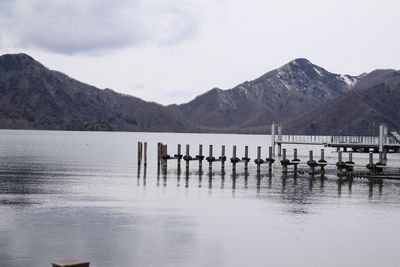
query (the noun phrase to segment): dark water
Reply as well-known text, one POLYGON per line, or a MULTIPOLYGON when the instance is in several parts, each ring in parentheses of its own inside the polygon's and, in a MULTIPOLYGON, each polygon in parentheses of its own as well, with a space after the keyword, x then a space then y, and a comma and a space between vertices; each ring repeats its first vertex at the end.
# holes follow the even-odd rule
MULTIPOLYGON (((167 175, 157 175, 156 160, 156 143, 160 141, 169 144, 170 154, 175 153, 176 143, 191 144, 196 155, 198 143, 204 144, 204 154, 208 153, 208 144, 215 144, 215 154, 219 154, 221 144, 227 145, 227 156, 231 157, 231 145, 238 144, 238 155, 243 156, 243 145, 250 145, 250 156, 254 159, 255 147, 262 144, 264 157, 270 139, 264 136, 178 134, 60 132, 35 131, 0 131, 0 266, 50 266, 51 261, 67 258, 78 258, 89 260, 93 266, 284 266, 398 266, 398 244, 400 240, 400 183, 394 181, 372 184, 366 180, 338 183, 333 168, 323 180, 318 176, 311 178, 304 174, 295 179, 291 175, 283 178, 277 165, 271 177, 264 168, 261 178, 257 178, 254 164, 250 164, 248 176, 239 165, 236 178, 232 177, 230 162, 226 167, 226 174, 222 176, 217 163, 211 176, 205 163, 203 173, 199 173, 197 164, 192 164, 189 175, 177 174, 175 162, 170 162, 167 175), (149 165, 144 178, 143 168, 139 176, 136 164, 136 146, 138 141, 147 141, 149 145, 149 165)), ((336 154, 327 150, 326 157, 330 163, 336 162, 336 154)), ((354 155, 355 161, 365 163, 366 155, 354 155)), ((389 163, 399 164, 399 156, 390 156, 389 163)), ((309 148, 299 147, 301 155, 306 155, 309 148)), ((317 156, 320 147, 313 147, 317 156)))

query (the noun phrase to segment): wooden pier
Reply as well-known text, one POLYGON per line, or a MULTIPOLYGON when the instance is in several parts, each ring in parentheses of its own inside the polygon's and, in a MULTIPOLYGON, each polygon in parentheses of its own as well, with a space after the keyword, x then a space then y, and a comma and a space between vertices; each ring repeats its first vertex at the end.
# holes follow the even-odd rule
MULTIPOLYGON (((384 179, 393 179, 400 180, 400 167, 393 167, 387 166, 387 160, 384 152, 378 152, 378 161, 374 163, 374 151, 369 151, 369 163, 365 165, 357 164, 353 161, 353 151, 348 152, 348 157, 346 161, 343 157, 343 151, 338 151, 337 161, 328 163, 325 159, 325 149, 322 148, 318 157, 315 157, 313 150, 309 150, 308 160, 299 160, 296 147, 293 150, 293 159, 290 161, 287 149, 282 149, 282 157, 275 158, 273 154, 273 147, 268 147, 268 157, 262 158, 262 147, 258 146, 256 159, 253 160, 256 165, 258 177, 261 173, 261 167, 264 163, 268 165, 267 173, 272 174, 274 164, 279 163, 283 174, 293 173, 295 175, 307 173, 311 176, 325 174, 327 168, 336 169, 336 174, 340 180, 344 177, 347 179, 359 178, 384 179), (294 170, 289 170, 292 166, 294 170)), ((187 178, 190 167, 190 162, 198 162, 198 169, 201 174, 203 166, 203 160, 207 160, 209 173, 211 174, 213 170, 213 164, 220 163, 221 174, 225 174, 225 166, 227 159, 224 145, 221 146, 220 156, 214 157, 214 146, 209 144, 208 157, 203 156, 203 145, 199 144, 198 154, 194 156, 190 156, 190 146, 186 145, 185 155, 181 155, 181 145, 177 144, 177 153, 172 156, 168 154, 168 146, 158 142, 158 173, 160 173, 160 168, 166 176, 168 166, 167 162, 176 160, 178 175, 181 173, 181 160, 185 161, 185 171, 187 178)), ((249 156, 249 146, 244 146, 244 156, 240 158, 237 154, 237 148, 235 144, 232 148, 232 157, 229 159, 232 167, 232 175, 235 177, 238 165, 242 165, 244 172, 248 175, 249 164, 252 162, 249 156)), ((139 141, 138 148, 138 155, 142 155, 143 147, 148 148, 139 141)), ((140 164, 141 158, 137 161, 140 164)), ((145 171, 147 166, 144 166, 145 171)))
POLYGON ((282 152, 282 146, 285 144, 315 145, 319 145, 327 147, 332 147, 337 149, 337 151, 342 151, 346 152, 348 151, 364 153, 368 153, 372 151, 376 153, 380 152, 387 153, 400 153, 400 135, 395 131, 393 131, 388 134, 388 128, 382 123, 379 128, 379 136, 316 136, 294 135, 282 135, 282 129, 280 124, 273 123, 271 129, 271 144, 273 147, 273 151, 275 155, 275 147, 278 146, 278 156, 281 156, 282 152))
MULTIPOLYGON (((382 179, 393 179, 400 180, 400 167, 393 167, 387 166, 387 153, 400 153, 400 135, 395 132, 391 132, 389 137, 387 128, 384 124, 379 127, 380 136, 316 136, 282 135, 282 131, 281 126, 273 123, 272 127, 271 144, 268 148, 268 157, 262 158, 262 146, 256 148, 256 158, 253 160, 256 165, 257 175, 260 175, 264 164, 268 166, 267 171, 269 176, 273 170, 273 166, 280 165, 282 174, 292 173, 297 174, 306 172, 311 176, 325 173, 327 168, 335 168, 338 178, 347 177, 347 179, 359 178, 382 179), (283 144, 318 145, 322 147, 332 147, 337 148, 338 161, 329 163, 325 159, 325 149, 321 148, 319 156, 316 157, 313 150, 309 150, 308 161, 301 161, 298 157, 298 152, 297 148, 293 148, 293 158, 289 159, 289 154, 287 149, 282 148, 283 144), (353 152, 369 153, 369 163, 366 165, 357 165, 353 160, 353 152), (347 152, 348 156, 347 160, 343 159, 343 152, 347 152), (275 146, 278 146, 278 157, 275 157, 275 146), (374 164, 374 155, 378 155, 378 161, 374 164), (299 170, 300 165, 304 170, 299 170), (288 170, 293 166, 293 170, 288 170)), ((221 175, 225 174, 226 163, 230 161, 232 168, 232 175, 235 176, 238 166, 242 166, 245 173, 248 175, 249 166, 252 162, 249 156, 249 146, 244 146, 244 155, 240 156, 237 153, 237 145, 232 145, 232 155, 229 159, 226 154, 226 149, 225 145, 221 145, 220 154, 216 155, 213 144, 208 146, 208 155, 206 158, 203 153, 203 145, 199 143, 197 155, 191 154, 190 145, 185 145, 185 154, 182 154, 182 148, 181 144, 176 144, 176 153, 170 156, 167 144, 157 143, 157 171, 158 175, 162 171, 166 176, 168 165, 168 161, 176 161, 178 174, 180 174, 182 161, 185 163, 185 171, 187 178, 191 162, 198 163, 198 167, 199 173, 202 173, 203 161, 207 160, 209 173, 213 172, 213 165, 220 164, 221 175)), ((147 142, 138 142, 137 151, 138 176, 139 178, 142 162, 145 177, 147 166, 147 142)))

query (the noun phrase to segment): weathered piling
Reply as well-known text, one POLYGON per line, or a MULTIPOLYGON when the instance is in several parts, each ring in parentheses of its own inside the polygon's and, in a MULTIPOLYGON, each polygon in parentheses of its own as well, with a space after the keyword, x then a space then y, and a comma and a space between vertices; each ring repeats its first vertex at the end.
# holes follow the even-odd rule
POLYGON ((182 158, 185 160, 186 164, 186 172, 190 171, 189 170, 189 163, 192 158, 190 155, 190 147, 188 143, 186 146, 186 153, 184 157, 182 158))
POLYGON ((297 173, 297 167, 300 162, 300 161, 297 156, 297 148, 294 148, 293 154, 294 152, 294 157, 292 161, 291 161, 294 166, 294 172, 297 173))
POLYGON ((177 160, 177 164, 178 172, 179 174, 181 167, 181 160, 183 156, 182 157, 181 150, 181 144, 178 144, 177 147, 177 154, 174 155, 174 156, 177 160))
POLYGON ((157 145, 157 164, 159 167, 160 163, 161 153, 160 144, 162 143, 158 142, 157 145))
POLYGON ((141 165, 142 155, 142 142, 138 142, 138 160, 137 162, 139 166, 141 165))
POLYGON ((261 157, 261 148, 259 145, 257 148, 257 158, 253 161, 256 163, 257 167, 257 174, 259 174, 261 169, 261 164, 265 163, 264 162, 263 158, 262 160, 261 157))
POLYGON ((232 154, 232 158, 230 160, 232 164, 232 170, 235 174, 236 170, 236 165, 238 161, 239 163, 239 158, 237 158, 236 153, 236 145, 234 145, 233 148, 232 154))
POLYGON ((167 145, 163 145, 163 157, 162 155, 163 163, 163 168, 166 173, 167 170, 167 162, 170 156, 168 154, 168 150, 167 145))
POLYGON ((242 159, 244 162, 244 169, 247 173, 248 167, 248 163, 250 160, 248 156, 248 146, 245 146, 245 155, 242 159))
POLYGON ((349 152, 349 157, 348 161, 345 162, 346 167, 346 171, 350 173, 354 171, 354 168, 355 164, 352 159, 352 152, 349 152))
POLYGON ((213 156, 213 145, 209 145, 209 155, 206 159, 209 163, 209 170, 211 173, 212 169, 212 164, 215 160, 215 158, 213 156))
POLYGON ((324 173, 325 171, 325 166, 327 165, 327 161, 324 158, 324 149, 321 149, 321 153, 320 160, 318 162, 318 166, 320 166, 321 172, 324 173))
POLYGON ((343 168, 344 170, 346 166, 342 159, 342 151, 339 151, 338 154, 338 162, 336 164, 337 168, 337 172, 340 177, 343 173, 343 168))
POLYGON ((366 167, 369 171, 371 175, 372 174, 376 173, 376 170, 377 168, 373 161, 373 152, 369 152, 369 162, 366 166, 366 167))
POLYGON ((221 171, 224 172, 225 168, 225 163, 226 159, 225 152, 225 145, 222 145, 221 150, 221 157, 218 158, 221 160, 221 171))
POLYGON ((144 151, 143 156, 144 168, 148 167, 147 166, 147 142, 144 142, 144 151))
POLYGON ((310 150, 309 153, 309 161, 307 161, 307 164, 310 168, 309 173, 311 174, 315 174, 315 167, 317 166, 317 162, 313 159, 313 150, 310 150))
POLYGON ((379 161, 380 162, 376 163, 376 172, 378 172, 378 173, 383 171, 383 168, 382 167, 386 166, 386 163, 384 159, 384 154, 382 150, 380 153, 379 151, 379 161))
POLYGON ((269 147, 269 151, 268 158, 267 157, 265 161, 268 162, 268 169, 270 173, 272 169, 272 165, 275 161, 275 159, 273 157, 273 151, 272 147, 269 147))
POLYGON ((196 157, 196 158, 199 162, 199 170, 202 170, 202 162, 204 158, 203 153, 203 145, 200 144, 199 147, 199 152, 197 156, 196 157))
POLYGON ((283 153, 281 163, 282 167, 282 171, 283 173, 287 173, 288 169, 288 164, 289 166, 290 162, 286 157, 286 149, 282 149, 282 155, 283 153))

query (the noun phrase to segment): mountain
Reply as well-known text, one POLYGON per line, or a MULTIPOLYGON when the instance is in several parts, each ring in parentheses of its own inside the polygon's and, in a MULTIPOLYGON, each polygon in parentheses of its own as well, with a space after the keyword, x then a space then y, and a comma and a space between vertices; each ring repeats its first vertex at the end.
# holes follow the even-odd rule
POLYGON ((0 56, 0 127, 15 129, 48 129, 71 130, 104 130, 127 131, 158 131, 191 132, 198 130, 179 113, 158 104, 144 101, 138 98, 117 93, 109 89, 101 90, 73 79, 59 72, 50 70, 26 54, 15 54, 0 56))
POLYGON ((299 58, 252 81, 247 81, 229 90, 222 90, 216 87, 186 104, 180 105, 179 109, 185 114, 187 119, 206 131, 220 132, 264 132, 272 122, 285 121, 294 116, 306 112, 315 107, 319 107, 347 92, 358 82, 359 77, 331 73, 322 68, 315 65, 305 59, 299 58))
POLYGON ((378 123, 386 122, 390 128, 400 129, 400 71, 392 70, 379 70, 357 76, 334 74, 301 58, 294 60, 275 70, 269 72, 254 80, 245 82, 231 89, 225 90, 214 88, 185 104, 164 106, 115 92, 110 89, 99 89, 71 78, 64 74, 47 68, 26 54, 0 55, 0 128, 15 129, 95 130, 130 131, 209 132, 240 133, 269 133, 271 122, 282 122, 284 133, 297 134, 377 134, 378 123))
POLYGON ((325 134, 348 135, 359 134, 378 135, 378 127, 381 122, 385 122, 390 129, 400 129, 400 71, 390 70, 376 70, 364 76, 357 84, 354 89, 340 96, 332 101, 322 108, 316 108, 292 119, 286 122, 283 127, 289 132, 293 132, 305 134, 325 134))

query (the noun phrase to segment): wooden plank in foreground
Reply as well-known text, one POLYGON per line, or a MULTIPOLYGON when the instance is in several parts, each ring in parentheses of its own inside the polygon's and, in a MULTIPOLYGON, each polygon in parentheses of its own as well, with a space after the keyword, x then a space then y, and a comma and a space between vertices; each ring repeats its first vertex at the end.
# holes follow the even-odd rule
POLYGON ((91 263, 83 261, 74 259, 69 259, 71 260, 63 260, 55 262, 52 263, 52 266, 55 267, 89 267, 89 264, 91 263))

